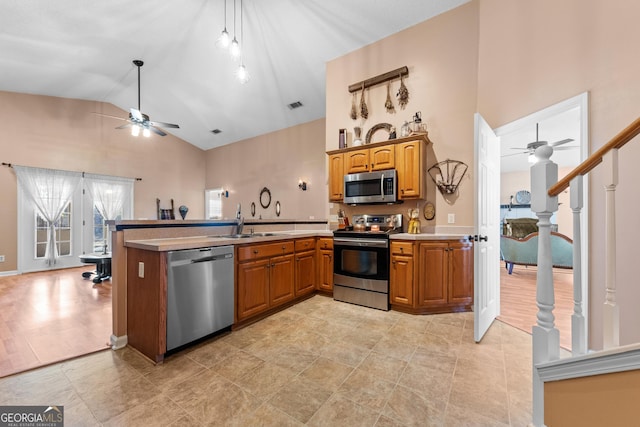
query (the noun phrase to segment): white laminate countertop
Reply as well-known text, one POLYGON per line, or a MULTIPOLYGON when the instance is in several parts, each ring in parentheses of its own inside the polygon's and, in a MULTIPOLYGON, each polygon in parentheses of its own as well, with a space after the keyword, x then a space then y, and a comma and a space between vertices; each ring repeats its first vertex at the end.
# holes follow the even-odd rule
POLYGON ((127 240, 123 246, 151 251, 163 252, 167 251, 193 249, 208 247, 254 243, 261 243, 286 239, 310 237, 332 237, 333 233, 328 230, 299 230, 295 231, 275 231, 272 236, 259 236, 243 238, 233 238, 221 236, 200 236, 150 239, 140 240, 127 240))
POLYGON ((421 233, 417 234, 401 233, 391 234, 390 237, 391 240, 410 240, 414 241, 421 240, 451 240, 468 239, 469 234, 459 234, 437 233, 421 233))

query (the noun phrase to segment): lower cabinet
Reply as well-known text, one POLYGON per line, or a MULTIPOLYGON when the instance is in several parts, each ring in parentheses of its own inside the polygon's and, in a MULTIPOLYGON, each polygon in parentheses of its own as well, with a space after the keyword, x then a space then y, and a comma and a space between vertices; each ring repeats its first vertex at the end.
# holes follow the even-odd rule
POLYGON ((237 250, 237 298, 236 303, 238 320, 243 320, 293 299, 295 295, 294 286, 294 241, 284 241, 272 243, 240 246, 237 250))
POLYGON ((466 240, 440 240, 436 241, 402 242, 391 242, 390 295, 390 303, 397 309, 419 313, 438 313, 456 311, 470 310, 473 302, 473 246, 471 242, 466 240))
POLYGON ((300 239, 295 241, 295 297, 308 294, 314 291, 316 287, 316 238, 300 239))
POLYGON ((334 267, 333 252, 333 238, 318 238, 317 247, 318 270, 317 287, 318 290, 323 292, 332 293, 333 291, 333 271, 334 267))

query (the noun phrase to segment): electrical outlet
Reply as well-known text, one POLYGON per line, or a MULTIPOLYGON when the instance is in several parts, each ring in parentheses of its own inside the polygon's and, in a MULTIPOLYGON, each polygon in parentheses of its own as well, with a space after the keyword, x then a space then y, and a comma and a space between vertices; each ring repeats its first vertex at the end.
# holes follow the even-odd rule
POLYGON ((143 262, 139 262, 138 265, 138 274, 139 278, 144 278, 144 264, 143 262))
POLYGON ((0 262, 5 262, 5 257, 4 255, 0 255, 0 262))
POLYGON ((449 213, 448 216, 448 223, 451 224, 455 223, 455 214, 453 213, 449 213))

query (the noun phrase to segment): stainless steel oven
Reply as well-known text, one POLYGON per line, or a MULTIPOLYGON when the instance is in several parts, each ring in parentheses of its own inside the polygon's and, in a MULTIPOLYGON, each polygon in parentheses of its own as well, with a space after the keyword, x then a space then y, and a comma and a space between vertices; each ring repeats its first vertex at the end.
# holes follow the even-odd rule
POLYGON ((389 233, 402 231, 402 214, 396 215, 358 215, 353 217, 354 224, 362 226, 363 231, 343 230, 335 230, 334 235, 334 299, 378 309, 389 310, 389 233))

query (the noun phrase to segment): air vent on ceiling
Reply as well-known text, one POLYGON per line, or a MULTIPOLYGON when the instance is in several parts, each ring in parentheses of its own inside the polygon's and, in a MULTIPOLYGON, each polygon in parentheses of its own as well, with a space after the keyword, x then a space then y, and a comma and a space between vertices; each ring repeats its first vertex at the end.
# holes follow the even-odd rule
POLYGON ((222 132, 222 130, 218 129, 214 129, 210 131, 214 134, 218 134, 222 132))
POLYGON ((304 105, 300 102, 302 101, 295 101, 295 102, 288 104, 289 109, 293 109, 292 110, 303 106, 304 105))

